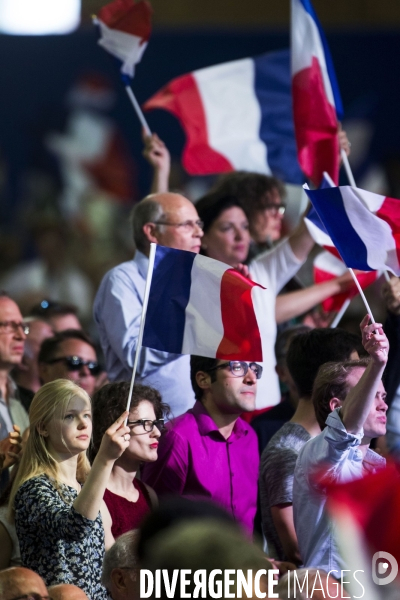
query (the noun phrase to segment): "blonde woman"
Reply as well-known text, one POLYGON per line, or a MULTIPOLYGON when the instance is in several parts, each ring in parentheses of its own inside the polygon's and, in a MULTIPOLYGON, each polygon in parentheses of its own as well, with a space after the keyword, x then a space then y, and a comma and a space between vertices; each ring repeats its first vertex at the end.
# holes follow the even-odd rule
POLYGON ((92 434, 91 403, 87 393, 71 381, 60 379, 44 385, 34 396, 30 409, 30 434, 11 493, 10 506, 15 512, 15 523, 21 551, 22 564, 41 575, 47 586, 63 583, 75 584, 85 592, 90 600, 106 600, 107 594, 100 581, 102 561, 104 552, 104 538, 103 517, 110 518, 102 499, 114 463, 130 444, 130 429, 123 424, 128 412, 123 413, 105 433, 91 471, 86 455, 92 434))

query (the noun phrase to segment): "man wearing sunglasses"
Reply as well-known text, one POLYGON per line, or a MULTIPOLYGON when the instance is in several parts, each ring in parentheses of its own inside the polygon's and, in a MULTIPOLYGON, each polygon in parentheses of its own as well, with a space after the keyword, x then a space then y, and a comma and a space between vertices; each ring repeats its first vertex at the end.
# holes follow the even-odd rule
POLYGON ((82 388, 91 396, 92 396, 97 386, 97 377, 101 372, 101 368, 98 363, 95 347, 89 338, 83 331, 77 330, 67 330, 58 333, 53 337, 47 339, 42 343, 38 358, 39 368, 39 375, 42 382, 45 383, 61 378, 71 380, 82 388))
POLYGON ((191 380, 196 399, 195 406, 184 414, 168 423, 159 443, 158 460, 145 466, 142 479, 156 490, 157 494, 176 494, 190 498, 207 498, 222 506, 252 534, 256 507, 259 457, 257 438, 253 428, 240 418, 240 413, 254 411, 258 381, 262 375, 262 366, 253 362, 231 361, 191 356, 191 380))

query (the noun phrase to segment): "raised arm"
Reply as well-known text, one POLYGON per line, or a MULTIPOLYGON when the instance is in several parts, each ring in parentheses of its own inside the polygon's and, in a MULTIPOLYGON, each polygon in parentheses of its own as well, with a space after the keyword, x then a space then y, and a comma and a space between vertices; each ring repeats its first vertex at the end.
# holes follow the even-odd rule
POLYGON ((368 324, 370 319, 367 314, 360 324, 363 346, 370 356, 371 360, 357 384, 351 389, 346 398, 341 409, 341 415, 343 423, 349 433, 357 434, 361 431, 374 402, 382 376, 384 370, 387 362, 389 349, 389 343, 380 323, 372 324, 368 324))
POLYGON ((153 168, 153 176, 151 188, 151 193, 159 193, 168 192, 169 186, 170 164, 170 155, 168 150, 163 141, 154 133, 150 136, 143 136, 144 146, 143 155, 153 168))

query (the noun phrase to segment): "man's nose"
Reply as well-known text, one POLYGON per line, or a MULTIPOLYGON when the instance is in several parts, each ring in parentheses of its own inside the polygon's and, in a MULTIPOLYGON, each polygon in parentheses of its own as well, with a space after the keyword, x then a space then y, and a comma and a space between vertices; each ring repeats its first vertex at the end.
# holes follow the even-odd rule
POLYGON ((243 380, 243 381, 249 385, 253 385, 256 383, 257 379, 255 372, 250 368, 249 368, 243 380))

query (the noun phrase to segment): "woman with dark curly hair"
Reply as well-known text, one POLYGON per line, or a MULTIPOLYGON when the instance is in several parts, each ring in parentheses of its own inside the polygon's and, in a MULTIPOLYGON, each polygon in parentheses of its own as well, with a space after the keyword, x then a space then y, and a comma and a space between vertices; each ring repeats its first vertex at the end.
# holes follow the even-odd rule
MULTIPOLYGON (((150 387, 138 384, 133 387, 132 397, 127 424, 130 429, 130 442, 125 451, 114 464, 104 496, 104 500, 110 513, 112 521, 111 531, 115 538, 127 531, 138 528, 143 519, 157 503, 157 497, 154 490, 135 478, 142 462, 152 462, 157 460, 158 439, 164 424, 164 418, 169 412, 169 406, 163 403, 160 393, 156 390, 150 387)), ((114 414, 119 416, 126 406, 130 386, 130 382, 109 383, 95 393, 92 400, 93 410, 93 443, 90 451, 91 461, 96 457, 104 433, 115 420, 114 414)))

